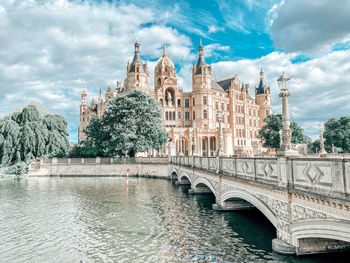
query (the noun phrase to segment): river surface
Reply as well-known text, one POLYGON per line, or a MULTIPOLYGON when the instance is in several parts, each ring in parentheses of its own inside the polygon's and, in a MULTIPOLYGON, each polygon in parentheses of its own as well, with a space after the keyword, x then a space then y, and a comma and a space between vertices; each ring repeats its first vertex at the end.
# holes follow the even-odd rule
POLYGON ((176 187, 169 181, 158 179, 130 178, 127 187, 125 178, 92 178, 46 178, 6 179, 0 181, 0 262, 138 262, 300 262, 304 263, 325 262, 350 262, 350 253, 301 257, 281 256, 271 251, 271 240, 276 237, 274 228, 259 211, 233 212, 218 212, 210 209, 215 197, 208 195, 187 195, 187 187, 176 187))

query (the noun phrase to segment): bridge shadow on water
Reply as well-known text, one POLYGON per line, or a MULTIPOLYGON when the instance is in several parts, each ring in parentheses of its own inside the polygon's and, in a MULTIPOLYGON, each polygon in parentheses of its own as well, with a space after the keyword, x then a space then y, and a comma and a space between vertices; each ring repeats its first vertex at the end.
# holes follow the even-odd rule
MULTIPOLYGON (((274 255, 278 260, 272 260, 272 262, 307 263, 350 263, 350 251, 322 254, 298 256, 286 256, 278 254, 272 250, 272 241, 276 236, 276 229, 266 217, 256 208, 248 210, 234 211, 213 211, 212 206, 215 202, 215 196, 212 194, 195 194, 194 198, 200 208, 207 210, 212 210, 212 212, 222 216, 226 224, 225 227, 229 227, 233 232, 237 233, 239 237, 243 239, 246 244, 255 249, 265 251, 274 255)), ((180 188, 183 193, 188 197, 194 196, 188 193, 188 191, 191 187, 188 185, 182 185, 180 188)))

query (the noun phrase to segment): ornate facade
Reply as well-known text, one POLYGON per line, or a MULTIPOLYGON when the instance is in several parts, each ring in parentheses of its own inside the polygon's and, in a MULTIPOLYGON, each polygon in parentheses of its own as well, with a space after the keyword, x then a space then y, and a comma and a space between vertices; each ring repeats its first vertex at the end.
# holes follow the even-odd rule
POLYGON ((127 74, 123 85, 118 81, 114 90, 108 87, 104 100, 101 88, 97 102, 94 98, 89 106, 87 102, 87 93, 84 88, 81 96, 79 134, 79 140, 85 137, 83 130, 88 124, 91 117, 96 116, 101 117, 109 99, 123 95, 134 89, 148 93, 161 103, 163 110, 163 125, 170 135, 170 141, 161 154, 166 154, 170 151, 171 155, 182 154, 187 155, 216 156, 221 145, 223 154, 229 156, 237 154, 250 156, 261 153, 262 150, 258 136, 258 131, 262 127, 264 118, 272 113, 270 88, 264 83, 264 73, 261 69, 259 86, 255 88, 254 98, 250 95, 249 84, 242 84, 237 75, 223 80, 213 80, 211 73, 211 66, 206 64, 203 51, 204 47, 200 42, 198 60, 192 69, 192 92, 185 92, 178 87, 176 72, 174 64, 167 55, 164 45, 162 57, 158 60, 154 73, 154 92, 150 91, 149 76, 147 64, 143 62, 140 56, 140 44, 135 42, 135 54, 132 62, 127 64, 127 74))

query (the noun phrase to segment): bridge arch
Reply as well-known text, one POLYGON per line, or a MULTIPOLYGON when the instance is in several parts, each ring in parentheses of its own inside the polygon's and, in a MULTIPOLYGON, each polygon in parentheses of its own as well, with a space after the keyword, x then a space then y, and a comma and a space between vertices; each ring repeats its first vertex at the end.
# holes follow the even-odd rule
POLYGON ((239 188, 235 188, 223 193, 221 197, 222 204, 226 201, 231 198, 239 198, 244 200, 248 202, 258 209, 261 213, 265 215, 265 216, 273 225, 277 230, 277 220, 276 216, 268 206, 268 205, 263 202, 255 196, 248 192, 244 190, 239 188))
POLYGON ((184 171, 182 171, 178 177, 178 181, 180 181, 180 183, 183 179, 184 178, 190 182, 191 184, 192 182, 190 175, 186 172, 184 171))
POLYGON ((172 179, 177 179, 178 178, 178 174, 179 174, 176 168, 174 168, 172 169, 170 174, 172 179))
POLYGON ((291 232, 292 239, 293 245, 299 247, 299 240, 305 238, 320 238, 337 240, 346 242, 350 243, 350 222, 344 220, 326 219, 312 219, 308 220, 302 220, 298 222, 291 224, 290 228, 291 232))
POLYGON ((193 189, 202 184, 209 188, 212 193, 213 193, 216 198, 217 198, 218 195, 214 187, 210 181, 205 178, 200 178, 196 179, 191 185, 192 190, 193 189))

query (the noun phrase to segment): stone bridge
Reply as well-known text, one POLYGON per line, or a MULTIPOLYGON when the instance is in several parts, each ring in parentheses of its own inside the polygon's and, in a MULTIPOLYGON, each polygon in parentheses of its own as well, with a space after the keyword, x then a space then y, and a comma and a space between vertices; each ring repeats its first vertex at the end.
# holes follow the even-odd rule
POLYGON ((169 167, 169 175, 176 179, 178 184, 187 184, 191 186, 190 193, 210 193, 214 195, 217 203, 213 204, 213 208, 219 210, 235 210, 256 208, 267 217, 276 230, 277 238, 272 241, 272 247, 277 252, 285 254, 295 254, 300 255, 350 249, 350 159, 342 158, 272 158, 198 157, 177 156, 172 158, 169 167))

